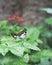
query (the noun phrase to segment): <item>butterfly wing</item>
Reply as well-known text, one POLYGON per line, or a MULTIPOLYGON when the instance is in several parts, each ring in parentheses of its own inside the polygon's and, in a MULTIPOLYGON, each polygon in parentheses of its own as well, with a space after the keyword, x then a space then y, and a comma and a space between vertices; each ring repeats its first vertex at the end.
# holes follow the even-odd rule
POLYGON ((15 34, 13 35, 14 39, 25 38, 27 30, 25 29, 20 32, 21 33, 15 34))

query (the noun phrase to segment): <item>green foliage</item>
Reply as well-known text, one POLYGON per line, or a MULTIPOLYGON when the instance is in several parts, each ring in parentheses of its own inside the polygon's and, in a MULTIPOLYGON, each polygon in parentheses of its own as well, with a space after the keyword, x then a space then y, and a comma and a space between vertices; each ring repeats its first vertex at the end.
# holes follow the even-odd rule
POLYGON ((40 8, 41 11, 44 11, 50 14, 52 14, 52 8, 40 8))
MULTIPOLYGON (((44 60, 43 59, 43 63, 41 58, 45 58, 45 60, 48 56, 48 58, 52 58, 52 50, 49 50, 52 48, 49 48, 48 44, 47 46, 47 38, 50 38, 52 35, 52 31, 49 31, 47 27, 46 29, 44 25, 40 26, 40 25, 36 27, 33 26, 29 27, 31 26, 25 27, 20 27, 16 25, 12 26, 7 25, 7 20, 3 21, 1 21, 0 26, 0 65, 31 65, 30 61, 31 62, 35 64, 31 64, 34 65, 35 65, 37 61, 37 64, 40 60, 41 62, 38 64, 41 65, 42 64, 43 65, 44 60), (24 31, 24 28, 28 30, 25 32, 27 32, 25 36, 25 38, 21 38, 17 39, 13 38, 14 37, 10 34, 17 34, 21 32, 23 29, 24 31)), ((46 62, 49 60, 45 61, 46 62)), ((46 65, 45 63, 44 65, 46 65)))
POLYGON ((48 58, 41 58, 41 62, 37 65, 52 65, 52 62, 48 60, 50 59, 48 58))
MULTIPOLYGON (((48 13, 48 14, 52 14, 52 8, 40 8, 41 11, 44 11, 48 13)), ((47 18, 45 19, 45 23, 47 23, 47 24, 52 26, 52 17, 47 18)))
POLYGON ((52 58, 52 51, 50 50, 42 50, 42 51, 35 53, 32 54, 30 59, 32 60, 30 61, 36 62, 40 61, 40 58, 48 58, 46 57, 51 58, 52 58))
MULTIPOLYGON (((42 50, 43 49, 43 51, 39 52, 38 54, 33 54, 31 58, 31 61, 35 62, 40 61, 40 63, 38 65, 52 65, 52 60, 51 60, 52 59, 52 53, 50 53, 52 51, 52 17, 46 18, 44 20, 45 23, 44 24, 41 24, 39 26, 36 27, 42 32, 40 33, 40 37, 43 42, 43 45, 40 46, 42 50), (45 49, 47 49, 46 51, 45 49), (33 59, 33 58, 35 58, 33 59), (39 54, 40 53, 40 54, 39 54), (35 59, 35 60, 34 59, 35 59), (40 59, 41 59, 41 60, 40 59), (34 61, 33 60, 34 60, 34 61)), ((48 14, 52 14, 52 8, 40 8, 41 11, 47 12, 48 14)))
POLYGON ((52 17, 45 19, 45 22, 49 24, 50 25, 52 25, 52 17))

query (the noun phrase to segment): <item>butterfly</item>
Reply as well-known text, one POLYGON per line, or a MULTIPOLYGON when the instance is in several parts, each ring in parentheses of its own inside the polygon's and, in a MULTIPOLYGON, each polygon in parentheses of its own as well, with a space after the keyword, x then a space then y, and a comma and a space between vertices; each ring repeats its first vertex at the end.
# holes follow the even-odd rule
POLYGON ((24 30, 23 30, 17 34, 14 34, 12 35, 14 39, 16 39, 25 38, 27 31, 25 28, 24 30))

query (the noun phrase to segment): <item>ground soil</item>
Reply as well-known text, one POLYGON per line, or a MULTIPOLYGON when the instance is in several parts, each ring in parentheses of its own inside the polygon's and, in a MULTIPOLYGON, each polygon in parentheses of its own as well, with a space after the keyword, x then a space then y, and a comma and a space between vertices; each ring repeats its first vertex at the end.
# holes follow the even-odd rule
MULTIPOLYGON (((43 22, 44 18, 51 16, 52 16, 52 15, 47 14, 46 12, 42 12, 37 9, 42 8, 44 8, 49 7, 47 8, 52 8, 52 0, 26 0, 26 7, 23 8, 23 12, 22 17, 24 18, 24 22, 20 25, 35 25, 40 23, 43 22)), ((11 12, 12 12, 9 0, 0 0, 0 20, 2 20, 6 19, 11 16, 11 12)), ((23 4, 25 3, 24 1, 23 4)), ((24 0, 20 0, 22 1, 24 0)), ((14 9, 15 9, 15 8, 14 7, 14 9)), ((17 8, 16 7, 16 9, 17 9, 17 8)))

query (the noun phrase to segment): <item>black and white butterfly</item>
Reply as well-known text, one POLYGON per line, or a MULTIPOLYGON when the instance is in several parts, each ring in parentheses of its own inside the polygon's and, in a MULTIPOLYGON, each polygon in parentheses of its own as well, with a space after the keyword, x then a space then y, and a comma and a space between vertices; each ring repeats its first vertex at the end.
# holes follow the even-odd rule
POLYGON ((25 28, 24 30, 23 30, 17 34, 14 34, 12 35, 14 39, 16 39, 25 38, 27 31, 25 28))

